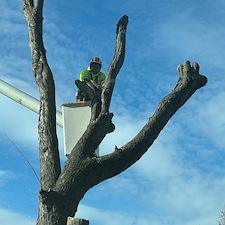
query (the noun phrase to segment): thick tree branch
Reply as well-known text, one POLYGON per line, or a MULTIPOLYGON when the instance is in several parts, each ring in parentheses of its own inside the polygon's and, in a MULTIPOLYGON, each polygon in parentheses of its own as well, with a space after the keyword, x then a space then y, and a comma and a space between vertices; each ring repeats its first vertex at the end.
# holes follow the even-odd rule
POLYGON ((192 96, 196 90, 204 86, 207 82, 207 78, 199 74, 199 67, 197 63, 193 63, 193 66, 190 66, 190 62, 186 61, 183 65, 178 66, 179 75, 179 79, 178 83, 173 91, 162 100, 158 107, 153 115, 139 133, 129 142, 120 148, 116 147, 115 151, 111 154, 96 159, 95 164, 93 161, 93 165, 95 165, 95 176, 92 174, 90 174, 90 180, 91 178, 94 185, 106 179, 114 176, 120 173, 125 170, 139 160, 143 154, 147 151, 172 116, 176 113, 179 108, 183 106, 188 99, 192 96))

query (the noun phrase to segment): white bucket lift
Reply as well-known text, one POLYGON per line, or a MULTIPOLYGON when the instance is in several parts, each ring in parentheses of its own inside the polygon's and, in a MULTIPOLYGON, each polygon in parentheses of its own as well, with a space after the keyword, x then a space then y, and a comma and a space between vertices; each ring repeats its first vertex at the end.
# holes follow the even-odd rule
POLYGON ((69 155, 75 145, 81 137, 85 131, 89 123, 91 116, 91 102, 78 102, 74 103, 69 103, 63 104, 61 105, 62 109, 63 126, 64 146, 64 153, 67 157, 69 155))

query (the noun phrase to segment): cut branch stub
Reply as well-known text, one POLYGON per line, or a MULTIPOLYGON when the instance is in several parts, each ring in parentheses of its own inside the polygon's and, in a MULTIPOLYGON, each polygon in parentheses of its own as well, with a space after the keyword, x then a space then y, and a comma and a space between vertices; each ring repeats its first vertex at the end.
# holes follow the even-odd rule
POLYGON ((125 32, 126 32, 126 28, 128 23, 128 17, 129 16, 125 15, 124 16, 123 15, 119 21, 118 20, 117 27, 117 34, 119 31, 119 29, 121 29, 125 32))
POLYGON ((204 76, 199 74, 200 65, 196 62, 192 62, 192 67, 189 61, 185 61, 184 64, 180 64, 177 69, 178 71, 178 75, 179 79, 177 84, 174 90, 179 87, 185 85, 186 82, 191 82, 195 89, 198 89, 207 84, 207 78, 204 76))

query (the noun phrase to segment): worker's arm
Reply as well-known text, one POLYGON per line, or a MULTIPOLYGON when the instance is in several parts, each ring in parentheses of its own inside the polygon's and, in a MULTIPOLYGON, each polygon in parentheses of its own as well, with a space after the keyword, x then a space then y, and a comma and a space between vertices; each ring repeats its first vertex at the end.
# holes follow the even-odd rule
POLYGON ((86 81, 84 80, 90 81, 90 79, 89 74, 87 70, 85 70, 81 72, 80 75, 80 81, 86 81))

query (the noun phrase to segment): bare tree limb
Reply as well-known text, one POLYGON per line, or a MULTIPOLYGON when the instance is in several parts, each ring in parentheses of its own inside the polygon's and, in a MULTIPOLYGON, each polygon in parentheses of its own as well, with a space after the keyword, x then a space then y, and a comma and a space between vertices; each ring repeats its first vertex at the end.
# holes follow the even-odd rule
POLYGON ((129 16, 125 15, 118 21, 117 26, 116 34, 117 32, 116 43, 116 47, 114 57, 110 66, 107 73, 107 77, 103 87, 101 99, 102 101, 101 113, 105 114, 109 112, 109 109, 112 95, 115 83, 116 77, 119 72, 119 71, 123 64, 125 56, 126 33, 126 30, 128 22, 128 17, 129 16))
POLYGON ((93 185, 95 185, 100 182, 106 179, 114 176, 120 173, 125 170, 139 160, 143 154, 147 151, 172 116, 176 113, 179 108, 183 106, 188 99, 192 96, 196 90, 204 86, 207 82, 207 78, 199 74, 199 66, 196 62, 191 66, 189 61, 185 61, 184 65, 180 65, 178 68, 180 78, 174 90, 162 100, 158 107, 153 115, 139 133, 129 142, 120 148, 116 147, 115 151, 111 154, 96 159, 95 164, 96 166, 95 173, 99 174, 92 177, 93 174, 90 174, 90 179, 92 179, 93 185))

